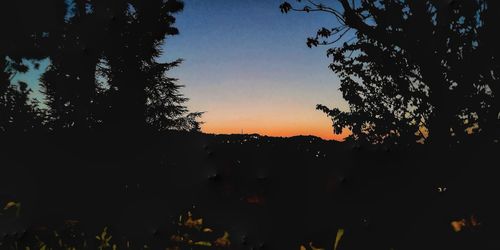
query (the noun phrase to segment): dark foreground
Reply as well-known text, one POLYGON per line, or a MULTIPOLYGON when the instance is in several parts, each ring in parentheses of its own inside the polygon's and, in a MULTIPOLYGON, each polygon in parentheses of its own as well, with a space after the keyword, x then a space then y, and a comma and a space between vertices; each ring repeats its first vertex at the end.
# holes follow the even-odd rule
POLYGON ((27 136, 2 138, 0 149, 1 162, 0 201, 0 249, 70 249, 213 249, 299 249, 301 245, 307 249, 319 248, 332 249, 339 229, 344 232, 338 241, 337 249, 500 249, 500 207, 497 202, 500 192, 498 177, 498 146, 489 145, 455 149, 444 152, 424 147, 405 148, 359 147, 345 143, 324 141, 314 137, 274 138, 251 135, 219 136, 171 132, 163 135, 132 137, 103 135, 99 136, 27 136))

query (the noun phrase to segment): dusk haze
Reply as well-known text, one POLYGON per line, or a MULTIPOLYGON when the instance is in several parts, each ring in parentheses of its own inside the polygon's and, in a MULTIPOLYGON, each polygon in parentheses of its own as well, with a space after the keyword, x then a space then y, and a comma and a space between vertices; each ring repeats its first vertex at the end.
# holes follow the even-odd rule
POLYGON ((187 0, 183 11, 176 16, 176 25, 180 31, 179 35, 167 38, 165 60, 181 58, 186 60, 172 72, 185 86, 184 93, 190 98, 189 105, 191 110, 204 111, 202 131, 208 133, 226 134, 239 133, 257 133, 263 135, 278 136, 312 135, 327 139, 342 140, 346 134, 337 135, 333 133, 330 119, 322 112, 314 109, 319 103, 348 110, 339 90, 339 79, 327 68, 331 61, 326 55, 326 48, 307 48, 305 36, 311 35, 332 17, 325 14, 305 15, 299 12, 284 16, 279 10, 280 0, 259 1, 255 0, 230 1, 220 0, 207 1, 199 0, 187 0))

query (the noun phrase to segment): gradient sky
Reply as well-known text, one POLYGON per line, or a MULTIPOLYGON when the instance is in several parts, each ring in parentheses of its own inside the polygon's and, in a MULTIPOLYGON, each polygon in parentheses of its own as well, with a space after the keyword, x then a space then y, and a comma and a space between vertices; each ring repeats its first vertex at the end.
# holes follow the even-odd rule
POLYGON ((330 119, 322 112, 315 110, 316 104, 320 103, 332 107, 340 107, 345 110, 347 106, 339 91, 339 80, 328 67, 330 61, 326 56, 326 47, 309 49, 305 43, 307 36, 314 34, 319 27, 335 24, 335 19, 330 15, 318 13, 313 14, 297 13, 282 14, 278 8, 282 0, 240 0, 236 1, 220 0, 185 0, 185 10, 177 16, 177 26, 180 31, 179 35, 167 38, 164 60, 185 59, 184 64, 171 72, 185 87, 182 92, 190 98, 189 107, 195 111, 206 111, 202 119, 205 123, 202 127, 203 132, 210 133, 256 133, 275 136, 314 135, 327 139, 340 139, 339 135, 333 135, 330 119))
MULTIPOLYGON (((182 57, 185 61, 181 66, 171 71, 171 75, 179 79, 179 83, 187 86, 181 90, 189 98, 188 107, 193 111, 204 111, 202 131, 208 133, 254 133, 273 136, 313 135, 328 139, 341 139, 344 135, 333 135, 331 121, 324 113, 314 109, 317 103, 346 110, 347 106, 339 91, 339 80, 328 67, 330 60, 326 56, 326 47, 308 48, 305 43, 307 37, 314 34, 322 26, 333 26, 336 20, 331 15, 319 13, 310 14, 302 13, 282 14, 279 9, 282 0, 185 0, 185 9, 177 15, 176 27, 181 31, 179 35, 167 38, 164 54, 161 60, 170 61, 182 57)), ((14 79, 32 82, 44 71, 48 63, 47 59, 39 70, 31 70, 26 74, 20 74, 14 79)), ((36 90, 36 84, 30 84, 36 90)))

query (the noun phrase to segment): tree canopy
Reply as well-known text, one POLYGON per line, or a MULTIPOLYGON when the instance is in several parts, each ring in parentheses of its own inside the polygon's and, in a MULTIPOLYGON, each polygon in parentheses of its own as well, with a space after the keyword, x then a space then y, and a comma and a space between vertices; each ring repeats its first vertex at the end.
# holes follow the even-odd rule
POLYGON ((178 34, 178 30, 174 27, 175 19, 174 15, 183 9, 183 2, 178 0, 156 0, 148 1, 126 0, 99 1, 91 0, 60 0, 42 1, 25 0, 23 1, 6 1, 0 5, 2 13, 0 30, 7 36, 0 43, 0 66, 2 70, 0 78, 0 127, 3 132, 15 129, 28 130, 35 127, 55 131, 59 130, 92 131, 99 129, 110 129, 124 131, 139 131, 149 127, 160 131, 168 129, 199 130, 200 123, 197 119, 201 116, 200 112, 190 113, 184 104, 188 99, 181 94, 177 80, 168 76, 168 70, 179 65, 181 61, 167 62, 160 61, 166 37, 178 34), (30 90, 25 83, 16 83, 10 82, 15 74, 27 71, 26 61, 32 60, 36 66, 39 59, 49 58, 50 64, 40 79, 44 99, 43 103, 38 103, 30 98, 30 90))
POLYGON ((494 16, 499 7, 497 1, 485 0, 443 1, 384 0, 338 1, 329 6, 313 1, 298 1, 293 5, 287 2, 279 5, 283 14, 291 11, 311 13, 320 12, 332 14, 332 26, 319 28, 315 36, 307 38, 307 46, 332 46, 326 53, 332 60, 330 67, 341 79, 340 91, 349 104, 350 111, 342 111, 337 108, 332 109, 319 104, 317 108, 332 118, 335 133, 340 133, 344 127, 352 131, 350 138, 371 143, 394 143, 407 144, 419 141, 444 146, 464 142, 476 137, 491 142, 498 142, 500 126, 499 51, 494 32, 499 28, 494 16))

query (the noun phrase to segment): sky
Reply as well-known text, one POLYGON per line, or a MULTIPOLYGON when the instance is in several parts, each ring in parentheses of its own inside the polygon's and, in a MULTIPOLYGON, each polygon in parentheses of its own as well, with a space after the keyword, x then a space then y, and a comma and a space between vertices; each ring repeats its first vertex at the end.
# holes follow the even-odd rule
POLYGON ((328 139, 340 140, 346 135, 333 135, 331 120, 323 113, 315 109, 316 103, 347 110, 347 106, 339 90, 339 79, 328 67, 330 60, 326 56, 326 47, 308 48, 305 42, 307 37, 313 35, 321 26, 335 26, 335 18, 331 15, 319 13, 295 13, 281 14, 279 7, 281 0, 240 0, 236 1, 220 0, 185 0, 184 11, 176 15, 176 26, 181 33, 176 36, 168 37, 165 46, 165 54, 162 59, 166 61, 182 58, 186 61, 170 73, 185 86, 183 93, 190 99, 188 106, 193 111, 204 111, 202 131, 209 133, 254 133, 273 136, 313 135, 328 139))
MULTIPOLYGON (((318 29, 324 26, 331 27, 337 23, 334 17, 324 13, 281 13, 279 7, 281 0, 185 0, 185 9, 176 15, 176 27, 181 31, 179 35, 167 37, 161 61, 171 61, 183 57, 184 62, 170 72, 171 76, 178 78, 180 84, 185 85, 181 92, 190 99, 187 105, 191 111, 204 111, 202 132, 215 134, 250 133, 273 136, 313 135, 326 139, 341 140, 346 134, 337 135, 333 133, 331 120, 323 113, 315 109, 317 103, 347 111, 347 105, 338 89, 340 84, 338 78, 328 67, 330 60, 326 55, 327 47, 307 48, 306 38, 315 34, 318 29)), ((38 70, 32 68, 28 73, 16 75, 15 79, 34 83, 50 62, 46 59, 38 70)), ((30 84, 35 92, 40 88, 35 84, 30 84)))

